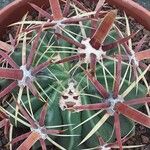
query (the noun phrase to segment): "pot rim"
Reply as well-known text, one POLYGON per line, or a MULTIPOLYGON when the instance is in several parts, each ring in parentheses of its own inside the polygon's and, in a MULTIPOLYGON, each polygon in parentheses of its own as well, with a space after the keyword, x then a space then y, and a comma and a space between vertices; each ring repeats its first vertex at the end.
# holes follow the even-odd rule
MULTIPOLYGON (((33 3, 39 6, 43 6, 43 1, 39 0, 15 0, 6 6, 2 9, 0 11, 0 39, 4 35, 8 26, 9 25, 15 22, 16 22, 22 18, 28 11, 32 11, 33 9, 28 3, 28 2, 33 3)), ((145 8, 135 2, 131 0, 106 0, 106 1, 108 4, 116 6, 119 10, 120 9, 124 10, 127 14, 128 15, 132 17, 138 22, 146 28, 144 29, 150 30, 150 11, 149 11, 145 8)), ((49 0, 44 0, 45 7, 49 5, 49 0)))

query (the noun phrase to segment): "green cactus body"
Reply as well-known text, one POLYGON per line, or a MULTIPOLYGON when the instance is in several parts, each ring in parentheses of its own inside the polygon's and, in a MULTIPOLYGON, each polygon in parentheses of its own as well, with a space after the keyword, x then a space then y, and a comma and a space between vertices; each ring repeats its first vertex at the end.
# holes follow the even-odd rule
MULTIPOLYGON (((76 46, 56 37, 54 33, 54 29, 49 29, 42 32, 34 60, 31 69, 39 64, 51 59, 53 61, 45 68, 34 76, 33 82, 42 99, 40 100, 29 92, 28 95, 25 87, 21 99, 21 104, 27 109, 29 114, 33 114, 35 120, 39 120, 39 116, 43 105, 48 101, 48 107, 45 122, 45 127, 57 129, 55 126, 60 126, 59 129, 65 131, 58 135, 50 135, 51 138, 66 149, 69 150, 79 150, 83 148, 88 148, 95 147, 99 145, 98 137, 102 137, 104 141, 113 142, 116 138, 114 131, 114 119, 112 115, 105 122, 93 135, 80 145, 79 144, 103 117, 105 114, 109 114, 107 110, 94 110, 76 111, 70 108, 76 106, 91 104, 100 103, 105 101, 93 85, 86 76, 85 70, 88 70, 89 62, 85 62, 85 58, 58 63, 56 61, 75 55, 80 54, 80 48, 76 48, 76 46), (97 113, 96 117, 91 117, 96 114, 97 113), (83 123, 86 119, 87 122, 83 123), (79 124, 80 126, 76 128, 79 124)), ((115 72, 117 61, 116 59, 109 60, 105 59, 102 54, 102 59, 96 61, 96 78, 103 86, 109 94, 111 96, 114 87, 115 77, 115 72)), ((68 23, 64 28, 60 27, 62 34, 80 43, 87 40, 83 36, 79 24, 69 25, 68 23)), ((122 61, 122 66, 121 79, 124 80, 120 89, 119 94, 120 96, 132 83, 132 78, 130 82, 130 68, 127 63, 122 61)), ((147 90, 145 86, 137 82, 137 86, 132 89, 124 98, 124 102, 134 99, 144 97, 146 94, 147 90)), ((135 123, 123 115, 120 115, 121 133, 122 137, 134 132, 135 123)), ((22 53, 21 50, 23 45, 19 44, 18 49, 14 51, 11 57, 20 67, 21 65, 21 57, 22 53)), ((117 40, 117 36, 115 30, 111 29, 110 33, 105 40, 104 43, 109 43, 117 40)), ((83 21, 83 28, 88 38, 91 34, 91 25, 90 21, 83 21)), ((106 52, 107 57, 119 52, 124 54, 123 49, 113 48, 113 50, 106 52)), ((9 106, 6 110, 14 114, 15 114, 15 102, 12 102, 11 105, 14 109, 9 106)), ((27 56, 28 56, 33 43, 30 41, 26 46, 27 56)), ((4 87, 8 80, 2 79, 0 82, 0 87, 4 87)), ((18 87, 11 92, 17 98, 18 94, 18 87)), ((13 116, 10 122, 15 125, 13 116)), ((30 38, 36 36, 35 30, 30 38)), ((22 123, 18 123, 17 126, 22 128, 22 123)), ((35 150, 39 147, 38 144, 33 147, 35 150)), ((142 105, 134 107, 138 108, 142 105)), ((49 145, 47 141, 47 145, 49 145)))

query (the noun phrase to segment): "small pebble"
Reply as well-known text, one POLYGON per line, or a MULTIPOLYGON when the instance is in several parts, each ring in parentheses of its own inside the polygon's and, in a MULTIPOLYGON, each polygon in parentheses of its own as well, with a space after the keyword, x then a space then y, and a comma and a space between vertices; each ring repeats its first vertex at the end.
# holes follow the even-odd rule
POLYGON ((141 137, 142 141, 144 144, 148 144, 150 142, 149 138, 143 135, 141 137))

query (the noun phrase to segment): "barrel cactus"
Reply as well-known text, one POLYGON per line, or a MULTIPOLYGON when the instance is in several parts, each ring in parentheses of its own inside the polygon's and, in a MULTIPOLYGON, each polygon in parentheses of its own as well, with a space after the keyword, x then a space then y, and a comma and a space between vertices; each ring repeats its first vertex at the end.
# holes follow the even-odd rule
POLYGON ((33 4, 29 4, 40 14, 38 20, 34 21, 27 21, 27 15, 24 16, 23 20, 14 24, 18 26, 18 31, 15 37, 10 36, 10 43, 1 42, 1 52, 0 85, 1 89, 0 96, 1 100, 6 101, 8 107, 0 107, 1 112, 7 115, 0 123, 0 127, 5 126, 4 119, 16 128, 26 128, 28 132, 16 137, 11 135, 10 142, 10 147, 19 141, 24 140, 17 150, 30 149, 41 149, 45 150, 47 146, 55 145, 57 149, 77 150, 84 149, 100 149, 105 150, 115 147, 123 150, 123 144, 135 131, 135 122, 139 123, 149 128, 150 126, 150 117, 138 110, 144 104, 149 112, 148 104, 150 98, 145 96, 148 92, 148 84, 145 75, 150 69, 142 60, 150 58, 150 51, 148 50, 138 52, 145 39, 143 38, 137 45, 134 51, 128 42, 136 33, 130 35, 126 35, 116 26, 117 18, 117 10, 101 11, 104 1, 99 1, 94 11, 87 9, 82 4, 75 0, 62 1, 61 8, 58 0, 50 0, 51 10, 48 12, 33 4))

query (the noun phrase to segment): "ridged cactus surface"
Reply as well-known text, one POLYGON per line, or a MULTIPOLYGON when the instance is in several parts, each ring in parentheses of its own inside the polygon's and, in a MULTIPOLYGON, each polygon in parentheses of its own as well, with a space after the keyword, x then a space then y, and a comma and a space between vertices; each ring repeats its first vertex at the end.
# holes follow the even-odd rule
MULTIPOLYGON (((19 22, 13 25, 19 25, 16 37, 10 36, 10 43, 1 42, 1 47, 0 56, 1 61, 0 76, 0 88, 1 86, 0 98, 5 100, 8 106, 5 109, 1 107, 1 111, 6 114, 10 119, 10 123, 16 128, 18 127, 25 128, 29 131, 21 136, 13 137, 11 143, 14 144, 23 139, 23 143, 18 148, 18 150, 27 149, 46 149, 46 145, 54 145, 59 149, 75 150, 88 149, 92 148, 106 150, 115 147, 123 148, 123 144, 135 131, 135 122, 139 123, 150 128, 150 117, 137 110, 150 101, 149 97, 145 97, 148 91, 148 84, 146 80, 145 75, 150 69, 142 60, 150 58, 150 54, 148 50, 138 52, 144 40, 144 37, 133 50, 130 39, 137 33, 126 34, 119 29, 116 24, 119 20, 117 14, 117 10, 100 11, 103 4, 98 3, 94 11, 88 9, 76 1, 63 1, 60 5, 58 0, 54 1, 50 0, 51 11, 47 12, 34 4, 30 4, 39 14, 38 20, 34 21, 27 21, 27 15, 19 22)), ((126 16, 123 18, 128 21, 126 16)))

